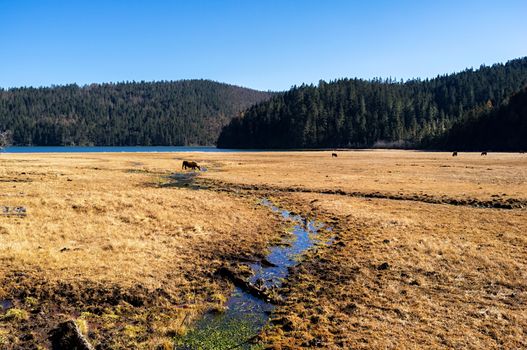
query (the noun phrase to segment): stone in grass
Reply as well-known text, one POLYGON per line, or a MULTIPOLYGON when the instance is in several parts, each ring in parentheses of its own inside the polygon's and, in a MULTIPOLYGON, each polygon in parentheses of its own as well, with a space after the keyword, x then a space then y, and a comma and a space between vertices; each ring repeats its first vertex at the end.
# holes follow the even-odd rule
POLYGON ((83 336, 77 325, 73 320, 70 320, 65 322, 61 323, 54 329, 49 333, 49 338, 52 344, 52 350, 65 349, 90 350, 94 350, 94 349, 83 336))

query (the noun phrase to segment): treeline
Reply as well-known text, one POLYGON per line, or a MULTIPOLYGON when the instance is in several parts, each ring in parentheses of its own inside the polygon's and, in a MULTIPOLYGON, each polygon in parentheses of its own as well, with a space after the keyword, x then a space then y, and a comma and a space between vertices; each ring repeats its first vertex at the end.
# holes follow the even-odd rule
POLYGON ((468 114, 466 118, 453 125, 451 129, 444 134, 431 141, 427 146, 433 148, 466 151, 527 151, 527 87, 511 97, 509 103, 494 109, 488 107, 476 110, 468 114))
POLYGON ((303 85, 251 107, 240 117, 235 118, 221 131, 217 146, 225 148, 316 148, 388 146, 413 147, 431 144, 431 140, 443 134, 476 110, 499 107, 507 102, 509 97, 527 84, 527 57, 491 66, 481 66, 478 70, 468 69, 459 73, 423 80, 417 79, 404 82, 376 79, 367 81, 359 79, 342 79, 327 83, 321 80, 318 86, 303 85))
POLYGON ((214 145, 222 127, 243 110, 254 104, 270 98, 272 94, 226 84, 205 80, 183 80, 172 82, 143 82, 96 84, 81 87, 74 85, 40 88, 16 88, 0 91, 0 130, 12 130, 14 145, 113 145, 117 146, 134 145, 214 145))

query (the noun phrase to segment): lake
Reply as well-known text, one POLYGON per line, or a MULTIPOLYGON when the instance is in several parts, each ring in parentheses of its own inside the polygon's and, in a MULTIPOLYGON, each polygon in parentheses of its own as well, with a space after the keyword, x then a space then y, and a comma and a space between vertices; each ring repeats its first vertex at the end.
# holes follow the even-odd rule
POLYGON ((261 150, 250 150, 228 149, 219 149, 215 147, 199 146, 13 146, 1 151, 5 153, 107 153, 130 152, 142 153, 145 152, 206 152, 248 152, 263 151, 261 150))

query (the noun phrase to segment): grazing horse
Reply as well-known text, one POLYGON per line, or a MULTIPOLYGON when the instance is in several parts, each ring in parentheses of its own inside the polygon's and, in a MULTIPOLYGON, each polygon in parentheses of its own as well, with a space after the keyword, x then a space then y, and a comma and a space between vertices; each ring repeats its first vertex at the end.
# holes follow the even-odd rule
POLYGON ((201 169, 197 163, 193 161, 183 161, 182 165, 182 169, 185 169, 190 168, 190 169, 194 170, 196 169, 201 170, 201 169))
POLYGON ((458 152, 456 151, 452 153, 453 158, 454 157, 458 156, 458 152))
POLYGON ((338 153, 332 153, 332 157, 338 157, 337 154, 338 153))
POLYGON ((487 156, 487 152, 485 151, 483 152, 481 152, 481 156, 487 156))

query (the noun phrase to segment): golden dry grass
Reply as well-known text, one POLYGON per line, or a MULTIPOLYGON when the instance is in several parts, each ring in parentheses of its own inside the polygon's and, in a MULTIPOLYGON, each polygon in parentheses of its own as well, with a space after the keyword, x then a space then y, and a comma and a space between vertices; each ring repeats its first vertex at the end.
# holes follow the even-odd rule
POLYGON ((447 196, 453 198, 473 198, 489 200, 496 198, 514 198, 527 199, 527 156, 523 154, 505 153, 490 153, 486 158, 477 153, 460 153, 458 157, 452 157, 449 152, 379 151, 354 151, 338 152, 338 158, 331 158, 331 152, 249 153, 222 155, 213 155, 214 159, 219 159, 226 168, 221 172, 206 173, 206 177, 235 183, 254 184, 269 184, 282 187, 296 187, 314 189, 339 189, 347 191, 372 192, 412 194, 438 196, 447 196))
MULTIPOLYGON (((28 218, 17 219, 4 217, 1 222, 3 270, 18 268, 30 269, 35 266, 46 266, 47 278, 75 279, 78 272, 91 279, 103 281, 114 281, 127 285, 141 283, 154 288, 161 286, 160 275, 172 274, 174 269, 199 254, 212 254, 218 245, 244 244, 246 232, 254 233, 250 238, 251 243, 262 243, 267 239, 257 234, 266 228, 257 219, 268 219, 265 210, 233 197, 210 192, 182 189, 160 188, 143 185, 154 180, 148 172, 167 173, 179 167, 179 162, 163 160, 162 168, 135 167, 124 161, 103 156, 99 159, 88 159, 84 157, 45 157, 40 160, 32 157, 30 162, 19 162, 12 158, 3 162, 2 176, 2 205, 21 205, 28 208, 28 218), (9 179, 26 179, 31 182, 9 182, 9 179)), ((18 156, 21 161, 29 156, 18 156)))
POLYGON ((235 154, 225 159, 223 171, 207 173, 206 177, 232 184, 247 184, 257 188, 282 191, 270 193, 283 205, 336 224, 337 242, 330 247, 313 252, 290 278, 287 305, 278 309, 274 316, 276 325, 264 333, 264 339, 269 346, 279 349, 323 347, 328 348, 501 348, 514 349, 527 347, 527 274, 527 240, 524 235, 527 230, 527 156, 519 154, 490 154, 487 158, 475 153, 462 153, 455 159, 448 153, 436 153, 393 151, 364 151, 360 152, 339 152, 339 158, 331 158, 330 152, 268 153, 255 155, 235 154), (412 201, 367 199, 345 195, 337 196, 323 194, 327 190, 342 190, 348 193, 379 193, 388 198, 394 194, 401 194, 412 201), (516 200, 524 209, 505 210, 472 207, 471 199, 500 203, 516 200), (426 204, 429 197, 464 200, 465 205, 426 204), (301 194, 289 192, 299 188, 314 192, 301 194), (385 270, 377 269, 385 262, 390 266, 385 270))
MULTIPOLYGON (((142 292, 139 303, 155 302, 149 300, 149 291, 160 289, 172 299, 173 304, 193 304, 198 311, 209 304, 219 303, 213 295, 226 295, 229 289, 211 277, 227 256, 263 251, 274 233, 274 217, 252 199, 239 198, 231 195, 173 187, 159 187, 156 183, 169 181, 165 177, 180 167, 180 162, 173 157, 149 155, 20 155, 2 154, 0 176, 0 205, 27 207, 28 214, 26 218, 0 217, 0 277, 3 282, 0 288, 0 299, 13 298, 13 294, 43 298, 68 284, 77 296, 64 296, 61 302, 73 304, 75 298, 85 297, 83 289, 118 288, 120 294, 130 293, 136 298, 139 287, 142 292)), ((82 307, 56 311, 78 314, 87 310, 82 307)), ((105 295, 113 292, 98 292, 105 295)))
MULTIPOLYGON (((184 330, 187 318, 195 317, 204 307, 220 304, 228 293, 225 282, 211 277, 216 268, 241 253, 257 254, 279 234, 275 217, 256 203, 261 196, 271 196, 284 206, 335 224, 336 244, 312 252, 293 273, 285 293, 290 300, 273 315, 277 324, 265 331, 263 338, 271 348, 323 347, 328 348, 525 348, 527 321, 523 311, 527 308, 526 248, 527 210, 521 209, 506 210, 457 205, 423 203, 429 198, 475 200, 503 203, 514 199, 519 207, 527 203, 527 156, 518 154, 461 154, 455 159, 448 153, 397 151, 338 152, 339 158, 331 158, 331 152, 148 154, 70 154, 26 155, 4 154, 0 155, 1 205, 24 205, 29 209, 27 218, 0 218, 0 276, 4 281, 1 293, 9 298, 16 288, 28 291, 34 289, 57 290, 65 280, 83 298, 96 289, 100 299, 118 293, 117 304, 95 307, 96 301, 58 310, 86 321, 94 339, 114 348, 145 347, 166 343, 168 337, 184 330), (180 169, 181 159, 195 160, 209 169, 199 176, 212 190, 194 190, 161 186, 170 172, 180 169), (372 193, 388 198, 394 194, 413 200, 365 199, 361 195, 372 193), (130 307, 131 295, 139 298, 144 307, 130 307), (173 308, 178 304, 192 304, 193 310, 173 308), (328 191, 343 190, 346 195, 323 194, 328 191), (384 261, 390 268, 377 270, 384 261), (299 188, 312 193, 294 193, 299 188)), ((38 301, 48 298, 50 302, 67 301, 70 296, 51 297, 49 292, 40 295, 38 301)), ((36 319, 35 338, 39 337, 47 319, 36 319)), ((25 299, 16 303, 18 308, 34 310, 25 299)), ((22 327, 3 322, 0 328, 18 330, 22 327)), ((45 307, 44 314, 54 314, 45 307)))
POLYGON ((527 315, 524 311, 527 307, 527 237, 527 214, 525 210, 478 209, 469 207, 374 199, 363 199, 329 195, 297 194, 284 200, 284 203, 305 203, 301 210, 337 219, 336 243, 326 249, 318 249, 293 274, 289 284, 287 305, 279 310, 275 316, 280 324, 289 324, 286 332, 281 325, 268 330, 263 337, 273 348, 280 349, 323 347, 328 349, 349 348, 377 349, 382 348, 420 349, 424 348, 517 349, 527 347, 527 315), (380 269, 383 263, 388 263, 388 269, 380 269))

